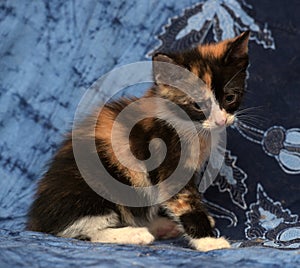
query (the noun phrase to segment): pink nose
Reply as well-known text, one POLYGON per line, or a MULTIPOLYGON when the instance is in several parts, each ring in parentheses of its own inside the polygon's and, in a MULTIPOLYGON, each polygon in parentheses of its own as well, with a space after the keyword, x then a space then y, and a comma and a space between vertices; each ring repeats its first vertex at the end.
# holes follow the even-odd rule
POLYGON ((219 126, 224 126, 226 124, 227 120, 227 118, 225 117, 221 118, 220 118, 215 121, 216 125, 219 126))

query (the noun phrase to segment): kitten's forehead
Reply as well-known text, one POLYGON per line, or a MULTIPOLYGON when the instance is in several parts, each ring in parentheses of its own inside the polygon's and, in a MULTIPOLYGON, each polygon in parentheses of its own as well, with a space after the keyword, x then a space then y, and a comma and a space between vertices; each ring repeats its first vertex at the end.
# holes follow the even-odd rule
POLYGON ((192 100, 199 103, 211 100, 214 96, 210 86, 211 86, 211 74, 207 73, 203 73, 205 74, 201 76, 195 75, 194 74, 190 82, 191 84, 186 87, 184 91, 192 100))
POLYGON ((197 102, 203 102, 211 99, 214 98, 212 90, 206 85, 204 83, 204 85, 196 90, 192 94, 192 98, 197 102))
POLYGON ((205 68, 205 72, 204 70, 201 74, 201 70, 198 69, 191 70, 197 77, 196 79, 198 80, 197 87, 193 87, 193 90, 189 90, 188 94, 192 97, 193 101, 197 102, 199 104, 205 105, 207 108, 207 104, 210 108, 215 107, 220 107, 219 103, 217 100, 216 92, 212 89, 212 82, 213 76, 211 71, 210 68, 205 68))
POLYGON ((219 59, 223 57, 228 49, 229 44, 230 42, 228 40, 213 44, 201 45, 197 47, 197 48, 199 52, 203 58, 212 58, 219 59))
POLYGON ((202 68, 198 66, 193 66, 193 67, 191 70, 192 73, 194 74, 200 79, 201 79, 203 83, 204 81, 205 87, 201 88, 200 90, 209 90, 211 89, 212 81, 213 77, 211 69, 209 66, 206 66, 202 68))

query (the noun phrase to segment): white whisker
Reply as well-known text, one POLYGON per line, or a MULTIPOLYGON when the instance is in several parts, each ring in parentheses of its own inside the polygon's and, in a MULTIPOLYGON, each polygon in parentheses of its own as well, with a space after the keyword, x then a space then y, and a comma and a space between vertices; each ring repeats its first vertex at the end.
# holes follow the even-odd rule
POLYGON ((256 111, 261 110, 262 108, 262 106, 257 106, 259 107, 250 107, 242 109, 241 109, 235 113, 236 118, 241 121, 245 123, 253 124, 262 123, 266 122, 266 118, 256 113, 256 111))
POLYGON ((240 69, 238 72, 233 75, 229 81, 225 84, 224 89, 226 89, 229 84, 241 73, 244 69, 240 69))

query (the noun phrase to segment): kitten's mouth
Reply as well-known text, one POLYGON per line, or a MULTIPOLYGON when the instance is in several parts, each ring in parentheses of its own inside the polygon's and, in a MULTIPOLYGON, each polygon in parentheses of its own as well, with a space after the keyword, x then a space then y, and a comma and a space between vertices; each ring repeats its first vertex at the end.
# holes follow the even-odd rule
POLYGON ((235 116, 233 115, 228 115, 225 120, 219 121, 213 121, 213 122, 209 120, 205 120, 202 124, 202 128, 205 130, 209 131, 214 130, 220 130, 225 128, 233 124, 235 120, 235 116))

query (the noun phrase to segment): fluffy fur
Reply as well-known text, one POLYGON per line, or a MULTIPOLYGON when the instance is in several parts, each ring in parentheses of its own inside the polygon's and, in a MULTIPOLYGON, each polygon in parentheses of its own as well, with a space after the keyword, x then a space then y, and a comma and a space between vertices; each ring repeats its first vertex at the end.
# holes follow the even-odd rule
MULTIPOLYGON (((213 238, 214 221, 208 214, 202 202, 193 177, 179 193, 161 204, 150 207, 128 207, 112 203, 98 195, 86 184, 77 167, 72 150, 72 139, 70 135, 62 145, 39 184, 35 199, 30 210, 27 228, 34 231, 44 232, 60 236, 88 240, 94 242, 142 244, 149 244, 155 239, 161 239, 184 235, 195 249, 203 251, 230 247, 229 243, 223 238, 213 238)), ((196 164, 188 158, 185 164, 186 169, 192 168, 196 165, 200 167, 208 157, 210 150, 210 140, 206 130, 228 125, 233 122, 235 112, 240 105, 244 91, 246 71, 248 64, 248 46, 249 32, 245 32, 238 37, 214 44, 199 46, 187 51, 174 53, 157 54, 153 57, 155 84, 148 90, 143 98, 147 98, 156 96, 172 101, 187 113, 199 132, 198 136, 201 148, 201 153, 196 164), (178 65, 188 70, 205 82, 207 93, 211 98, 209 117, 205 117, 201 107, 192 99, 179 90, 160 83, 159 78, 164 74, 164 70, 156 69, 155 62, 165 62, 178 65)), ((99 115, 95 132, 95 137, 97 152, 104 166, 112 176, 124 184, 140 187, 154 185, 165 180, 175 169, 180 156, 179 135, 171 126, 160 119, 154 118, 146 118, 135 125, 130 134, 131 151, 138 160, 146 160, 149 156, 149 144, 152 139, 159 138, 165 142, 167 149, 167 156, 159 167, 149 172, 145 171, 134 171, 119 163, 118 155, 127 153, 122 146, 125 137, 122 130, 128 127, 126 122, 121 123, 117 136, 118 150, 113 152, 111 141, 111 133, 113 124, 118 114, 129 104, 136 100, 123 98, 106 104, 99 115)), ((137 107, 135 113, 147 115, 147 110, 155 109, 168 120, 172 120, 184 126, 184 120, 168 107, 157 107, 153 104, 146 107, 137 107)), ((80 131, 83 138, 89 139, 91 134, 85 132, 85 124, 89 124, 88 118, 83 124, 80 131)), ((187 133, 183 133, 187 143, 189 138, 187 133)), ((190 150, 191 156, 194 149, 191 145, 190 150)), ((128 117, 128 122, 134 119, 128 117)))

